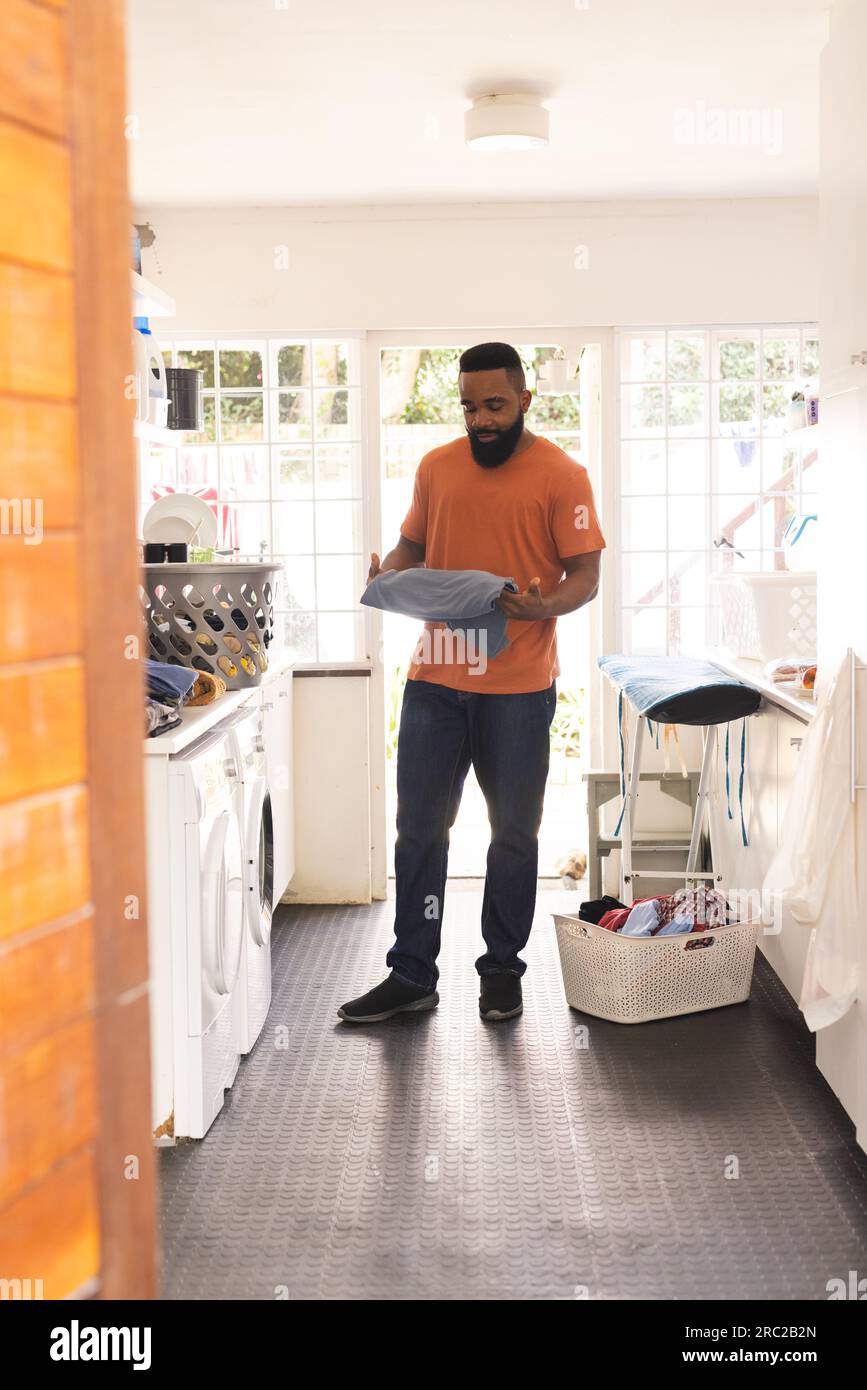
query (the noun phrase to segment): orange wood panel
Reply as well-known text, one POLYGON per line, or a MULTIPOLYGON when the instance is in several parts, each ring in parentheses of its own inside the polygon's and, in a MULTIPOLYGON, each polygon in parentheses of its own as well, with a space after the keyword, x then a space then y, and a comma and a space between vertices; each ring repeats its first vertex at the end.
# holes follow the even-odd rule
POLYGON ((0 671, 0 802, 83 781, 86 767, 83 673, 78 660, 67 660, 19 671, 8 667, 0 671))
MULTIPOLYGON (((0 536, 0 611, 3 615, 3 659, 7 662, 29 661, 69 655, 80 651, 82 645, 81 542, 76 534, 53 535, 47 532, 39 543, 27 544, 23 537, 0 536)), ((38 513, 30 511, 31 524, 38 513)))
POLYGON ((39 1182, 59 1160, 81 1149, 95 1137, 97 1125, 96 1093, 95 1020, 91 1018, 76 1021, 19 1051, 3 1055, 3 1085, 0 1089, 0 1132, 5 1136, 0 1155, 0 1207, 33 1182, 39 1182))
POLYGON ((28 1189, 0 1213, 0 1278, 42 1279, 44 1299, 60 1299, 74 1293, 96 1277, 98 1272, 99 1240, 96 1163, 92 1150, 86 1149, 54 1168, 44 1181, 28 1189))
MULTIPOLYGON (((89 823, 86 791, 79 786, 35 797, 0 804, 0 882, 3 886, 0 907, 0 940, 31 929, 36 925, 65 917, 88 904, 90 888, 89 857, 89 823)), ((2 1039, 3 1011, 0 1007, 0 1035, 2 1039)), ((84 952, 83 959, 91 960, 92 952, 84 952)), ((8 1007, 14 1009, 14 999, 8 998, 8 1007)))
POLYGON ((30 395, 66 400, 74 398, 76 385, 72 282, 66 276, 0 262, 0 378, 7 393, 30 395))
POLYGON ((15 941, 0 951, 0 1053, 27 1045, 93 1010, 94 1002, 94 926, 92 916, 83 916, 56 928, 33 932, 22 942, 15 941))
POLYGON ((3 0, 3 41, 0 45, 0 112, 61 137, 66 133, 67 94, 65 87, 66 38, 64 17, 27 0, 3 0))
POLYGON ((19 126, 8 120, 0 120, 0 256, 28 264, 69 271, 72 261, 72 244, 70 190, 71 171, 69 150, 53 138, 19 126))
POLYGON ((44 524, 47 529, 60 529, 75 526, 80 520, 80 480, 78 466, 77 419, 75 406, 69 403, 36 401, 5 397, 0 394, 0 498, 26 497, 42 499, 44 524))
POLYGON ((101 605, 85 604, 86 702, 95 717, 87 722, 87 754, 92 850, 110 846, 110 853, 93 852, 92 895, 96 917, 100 1093, 100 1212, 103 1237, 101 1294, 107 1298, 151 1297, 156 1292, 153 1149, 150 1140, 148 1013, 145 988, 148 972, 140 670, 123 656, 126 636, 140 632, 139 573, 136 548, 136 492, 132 428, 133 404, 123 391, 132 369, 129 274, 129 205, 125 116, 124 0, 77 0, 69 8, 70 64, 70 133, 73 155, 77 351, 82 368, 78 391, 80 454, 84 462, 82 481, 83 584, 86 595, 99 594, 101 605), (119 1181, 118 1155, 138 1153, 142 1172, 138 1182, 119 1181), (142 907, 135 921, 118 922, 119 905, 133 893, 142 907))

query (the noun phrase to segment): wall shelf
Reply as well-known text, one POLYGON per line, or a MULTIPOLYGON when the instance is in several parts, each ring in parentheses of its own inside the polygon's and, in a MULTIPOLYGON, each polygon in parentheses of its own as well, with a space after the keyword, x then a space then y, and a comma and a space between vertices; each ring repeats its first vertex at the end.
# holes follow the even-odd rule
POLYGON ((153 443, 173 447, 177 447, 185 438, 186 432, 182 430, 171 430, 166 427, 161 427, 146 421, 134 420, 134 437, 153 443))

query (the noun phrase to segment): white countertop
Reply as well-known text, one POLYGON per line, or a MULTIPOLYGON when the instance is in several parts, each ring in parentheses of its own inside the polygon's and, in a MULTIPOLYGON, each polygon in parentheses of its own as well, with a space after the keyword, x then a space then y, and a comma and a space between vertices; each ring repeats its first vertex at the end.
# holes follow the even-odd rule
POLYGON ((816 711, 816 701, 814 693, 789 690, 767 679, 763 669, 764 663, 758 660, 734 657, 723 647, 707 647, 703 654, 705 659, 717 666, 727 674, 736 677, 759 691, 769 700, 806 721, 811 721, 816 711))
POLYGON ((181 724, 158 737, 144 737, 143 742, 144 755, 150 757, 170 757, 182 751, 217 724, 236 711, 261 689, 293 666, 292 657, 287 653, 279 651, 271 656, 268 670, 264 674, 259 686, 234 691, 230 690, 211 704, 180 710, 181 724))

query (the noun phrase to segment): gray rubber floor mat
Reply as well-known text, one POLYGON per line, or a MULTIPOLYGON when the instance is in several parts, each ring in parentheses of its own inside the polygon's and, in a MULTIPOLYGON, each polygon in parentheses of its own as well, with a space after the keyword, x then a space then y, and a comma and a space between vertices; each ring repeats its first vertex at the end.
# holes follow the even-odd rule
POLYGON ((384 977, 384 955, 392 939, 393 906, 282 909, 274 937, 274 997, 270 1017, 207 1138, 160 1151, 165 1298, 237 1299, 826 1299, 828 1280, 867 1274, 867 1157, 855 1143, 853 1126, 814 1064, 814 1041, 789 995, 759 955, 750 1003, 630 1028, 575 1014, 565 1003, 549 903, 540 897, 524 981, 525 1014, 516 1021, 484 1025, 477 1014, 480 897, 464 892, 447 901, 438 1010, 377 1025, 343 1025, 335 1009, 384 977))

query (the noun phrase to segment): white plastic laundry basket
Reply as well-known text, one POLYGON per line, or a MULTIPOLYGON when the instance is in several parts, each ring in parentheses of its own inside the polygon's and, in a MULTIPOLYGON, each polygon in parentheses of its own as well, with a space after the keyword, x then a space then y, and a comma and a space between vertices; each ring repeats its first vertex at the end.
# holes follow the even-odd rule
POLYGON ((722 624, 722 640, 733 656, 756 659, 766 662, 789 656, 808 659, 817 657, 817 584, 815 572, 770 571, 766 572, 734 572, 709 576, 719 593, 722 624))
POLYGON ((566 1000, 572 1008, 618 1023, 640 1023, 719 1007, 745 1001, 750 992, 759 924, 750 922, 717 927, 704 932, 652 938, 625 937, 574 916, 554 915, 566 1000))

